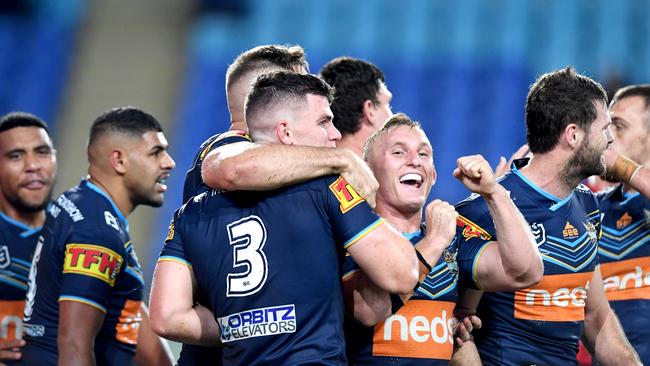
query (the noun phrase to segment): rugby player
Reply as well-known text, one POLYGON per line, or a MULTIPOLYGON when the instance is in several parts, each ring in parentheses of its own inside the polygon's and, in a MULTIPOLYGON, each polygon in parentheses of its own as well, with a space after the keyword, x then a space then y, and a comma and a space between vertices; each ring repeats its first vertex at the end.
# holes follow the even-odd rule
POLYGON ((331 108, 334 115, 334 124, 341 133, 342 137, 336 146, 346 148, 363 157, 362 148, 367 139, 375 132, 380 129, 392 114, 391 106, 392 94, 386 86, 384 74, 377 66, 364 60, 348 57, 339 57, 328 62, 320 71, 320 75, 327 83, 335 88, 335 99, 332 104, 331 108))
MULTIPOLYGON (((338 267, 345 248, 374 282, 387 291, 401 294, 411 291, 417 281, 417 259, 412 245, 374 213, 360 195, 339 176, 327 176, 271 192, 230 192, 210 191, 194 198, 176 213, 160 260, 183 262, 188 265, 168 274, 167 284, 174 284, 177 288, 159 288, 154 280, 151 297, 152 321, 156 332, 168 338, 189 342, 213 344, 219 340, 224 343, 224 364, 283 363, 340 364, 345 362, 343 334, 343 306, 338 267), (213 318, 193 308, 193 288, 198 288, 208 295, 208 307, 215 313, 213 318)), ((331 87, 315 76, 281 72, 259 77, 247 102, 246 117, 253 140, 266 144, 304 144, 333 147, 340 134, 333 125, 330 107, 331 87)), ((424 237, 421 252, 428 256, 440 246, 446 247, 449 243, 430 234, 424 237)))
MULTIPOLYGON (((600 84, 568 68, 542 75, 529 90, 526 107, 527 143, 533 155, 531 159, 518 160, 500 182, 510 193, 510 197, 530 224, 544 262, 544 277, 539 284, 523 290, 484 293, 477 311, 484 325, 475 338, 484 365, 575 365, 579 338, 583 341, 601 363, 607 365, 619 364, 634 365, 640 364, 636 354, 627 341, 605 295, 597 254, 601 217, 596 199, 589 189, 580 184, 581 180, 594 174, 603 174, 605 167, 602 154, 612 141, 606 95, 600 84)), ((495 246, 492 240, 500 240, 483 197, 472 196, 455 206, 464 225, 458 228, 460 247, 458 257, 461 284, 479 289, 487 287, 475 265, 495 246)))
POLYGON ((0 117, 0 365, 2 360, 14 360, 22 357, 18 347, 24 345, 22 321, 22 317, 27 289, 27 279, 37 237, 45 220, 45 209, 50 199, 56 172, 56 156, 47 125, 36 116, 21 112, 14 112, 0 117))
MULTIPOLYGON (((458 247, 454 230, 446 233, 445 238, 451 245, 445 250, 428 259, 429 266, 420 266, 421 284, 405 303, 400 299, 376 288, 350 259, 346 260, 344 283, 347 303, 353 305, 354 317, 366 326, 378 324, 373 328, 352 327, 350 333, 346 335, 351 364, 376 364, 395 363, 411 365, 437 364, 446 365, 452 360, 453 340, 452 318, 457 299, 458 267, 456 261, 458 247)), ((422 210, 436 177, 432 147, 420 125, 403 114, 397 114, 389 119, 385 126, 370 137, 364 147, 364 157, 380 183, 377 199, 376 212, 392 224, 408 238, 418 238, 428 231, 437 230, 442 221, 435 217, 438 212, 426 210, 427 225, 422 225, 422 210)), ((490 209, 499 227, 501 236, 496 251, 485 256, 476 264, 477 272, 489 286, 509 286, 514 287, 529 286, 538 282, 542 274, 542 262, 528 225, 510 200, 504 188, 497 184, 488 163, 480 155, 459 158, 454 175, 471 190, 485 197, 490 203, 490 209), (507 265, 513 261, 512 254, 524 269, 507 265), (522 273, 512 277, 511 273, 522 273)), ((473 360, 478 361, 475 352, 473 360)), ((465 353, 466 358, 472 355, 465 353)))
POLYGON ((167 142, 158 121, 138 108, 126 107, 109 110, 96 119, 91 128, 87 151, 89 164, 88 177, 56 199, 47 210, 46 220, 38 240, 29 276, 29 285, 24 313, 24 324, 27 342, 19 365, 129 365, 133 358, 138 365, 170 365, 172 361, 160 338, 153 334, 148 324, 147 310, 142 302, 143 278, 134 248, 129 238, 127 216, 140 204, 157 207, 163 204, 165 181, 175 163, 167 153, 167 142))
MULTIPOLYGON (((650 194, 642 194, 634 187, 644 181, 647 185, 648 179, 638 175, 643 173, 641 166, 650 167, 650 84, 629 86, 618 90, 614 96, 609 107, 615 139, 611 146, 612 154, 623 154, 618 157, 618 162, 608 166, 609 176, 619 175, 613 179, 624 183, 597 195, 603 219, 602 226, 603 234, 599 243, 600 268, 607 297, 612 308, 619 318, 627 337, 639 355, 643 364, 650 364, 650 321, 640 314, 646 314, 650 308, 650 282, 647 278, 650 271, 650 194)), ((616 162, 617 158, 608 160, 616 162)))
MULTIPOLYGON (((261 144, 252 143, 247 133, 248 128, 245 119, 245 101, 252 88, 253 82, 261 75, 276 71, 291 71, 304 74, 309 70, 303 49, 299 46, 263 45, 248 50, 239 55, 229 67, 226 76, 226 87, 228 107, 231 117, 231 126, 229 131, 214 135, 204 142, 195 155, 192 166, 186 174, 183 195, 183 202, 187 202, 191 197, 209 189, 208 185, 218 189, 240 190, 244 189, 259 190, 268 190, 328 174, 340 174, 355 188, 372 202, 377 185, 373 175, 361 160, 345 149, 324 148, 317 146, 292 146, 261 144), (204 183, 201 173, 202 168, 206 182, 204 183)), ((190 345, 183 345, 178 365, 189 365, 207 363, 222 357, 219 349, 190 345)), ((178 263, 162 262, 158 266, 158 273, 163 273, 168 267, 172 272, 178 263)), ((197 296, 197 303, 202 303, 200 292, 197 296)), ((158 286, 164 286, 165 282, 158 279, 158 286)))

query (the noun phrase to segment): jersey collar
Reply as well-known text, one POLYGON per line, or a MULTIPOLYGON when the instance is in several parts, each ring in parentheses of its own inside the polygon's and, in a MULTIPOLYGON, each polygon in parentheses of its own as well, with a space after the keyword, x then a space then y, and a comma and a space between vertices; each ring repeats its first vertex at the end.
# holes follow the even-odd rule
POLYGON ((97 193, 102 196, 110 203, 118 217, 128 230, 129 225, 127 219, 122 213, 108 194, 99 187, 88 180, 84 178, 83 182, 85 182, 86 186, 97 193))
POLYGON ((512 172, 534 190, 546 198, 554 202, 549 208, 552 211, 556 211, 563 206, 572 199, 575 190, 572 190, 570 194, 566 198, 562 199, 544 190, 540 187, 535 184, 519 171, 518 166, 520 167, 525 166, 529 159, 519 159, 512 164, 512 172), (525 163, 522 165, 520 164, 525 163))
POLYGON ((4 212, 0 211, 0 218, 4 220, 8 223, 19 228, 19 229, 24 230, 19 234, 23 239, 41 230, 42 226, 34 227, 30 227, 27 225, 8 216, 4 212))

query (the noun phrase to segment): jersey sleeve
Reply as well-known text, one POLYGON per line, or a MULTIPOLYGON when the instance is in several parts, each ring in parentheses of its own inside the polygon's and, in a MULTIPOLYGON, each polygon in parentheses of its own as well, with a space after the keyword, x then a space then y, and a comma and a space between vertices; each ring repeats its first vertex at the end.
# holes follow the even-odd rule
POLYGON ((459 279, 462 286, 479 289, 476 276, 476 266, 480 257, 484 251, 492 241, 496 240, 494 233, 494 226, 488 210, 483 201, 467 200, 456 205, 456 210, 459 214, 457 221, 457 231, 456 235, 458 246, 458 250, 457 261, 459 269, 459 279))
POLYGON ((177 223, 180 208, 175 214, 170 223, 168 233, 163 248, 159 257, 158 262, 165 261, 170 261, 180 263, 192 267, 190 259, 185 252, 184 248, 184 244, 182 240, 181 235, 178 231, 176 223, 177 223))
POLYGON ((380 225, 384 223, 384 220, 375 214, 365 200, 340 176, 333 176, 326 179, 327 184, 326 199, 332 222, 336 241, 346 249, 353 245, 362 238, 380 225))
POLYGON ((90 305, 105 313, 111 298, 111 294, 118 275, 126 270, 127 262, 126 243, 122 242, 118 233, 108 230, 78 230, 70 235, 65 244, 64 260, 61 281, 61 290, 59 301, 76 301, 90 305))
POLYGON ((201 145, 194 157, 192 165, 186 174, 183 191, 183 203, 187 202, 192 197, 210 189, 203 182, 201 174, 201 168, 204 158, 210 152, 222 146, 238 142, 252 142, 252 141, 246 132, 241 130, 232 130, 224 133, 212 136, 201 145))

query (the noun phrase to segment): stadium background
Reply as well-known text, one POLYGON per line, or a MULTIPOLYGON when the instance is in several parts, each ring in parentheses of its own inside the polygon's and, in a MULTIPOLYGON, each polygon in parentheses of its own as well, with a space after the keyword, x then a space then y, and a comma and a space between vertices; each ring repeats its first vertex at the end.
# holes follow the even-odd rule
POLYGON ((347 55, 372 61, 384 71, 389 89, 393 92, 393 111, 403 111, 422 123, 434 147, 438 178, 431 195, 455 202, 468 194, 451 175, 457 156, 481 152, 494 165, 525 142, 524 106, 527 89, 538 74, 570 64, 612 89, 624 84, 650 82, 650 0, 609 1, 605 0, 410 0, 240 0, 2 0, 0 10, 0 113, 23 109, 44 118, 52 127, 58 152, 59 170, 56 194, 75 184, 86 173, 85 146, 88 130, 94 118, 108 108, 121 105, 138 105, 159 118, 165 127, 177 168, 171 177, 164 207, 158 210, 140 206, 129 220, 132 233, 148 283, 173 210, 181 204, 182 178, 197 147, 206 137, 229 128, 223 78, 227 66, 238 53, 255 45, 274 43, 298 43, 306 49, 312 73, 335 56, 347 55))

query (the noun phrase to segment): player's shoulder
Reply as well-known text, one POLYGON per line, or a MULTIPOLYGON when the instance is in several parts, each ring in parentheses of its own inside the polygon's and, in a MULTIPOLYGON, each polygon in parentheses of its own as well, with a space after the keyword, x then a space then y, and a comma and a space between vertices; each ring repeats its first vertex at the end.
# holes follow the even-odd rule
POLYGON ((585 207, 589 208, 598 209, 598 200, 596 194, 592 191, 584 184, 580 184, 574 189, 574 193, 576 197, 585 207))

